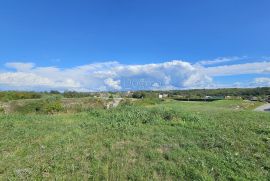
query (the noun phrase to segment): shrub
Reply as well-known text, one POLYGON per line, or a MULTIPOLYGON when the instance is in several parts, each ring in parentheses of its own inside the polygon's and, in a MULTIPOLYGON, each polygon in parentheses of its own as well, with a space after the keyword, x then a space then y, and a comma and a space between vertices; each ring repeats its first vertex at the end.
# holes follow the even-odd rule
POLYGON ((41 98, 41 93, 33 92, 25 92, 9 91, 3 91, 5 92, 0 92, 0 101, 6 101, 22 99, 36 99, 41 98))
POLYGON ((41 112, 42 110, 42 102, 38 101, 33 101, 29 102, 26 102, 22 104, 15 103, 15 102, 12 104, 12 108, 14 112, 25 113, 23 114, 28 113, 34 113, 41 112))
POLYGON ((163 120, 167 121, 171 121, 178 118, 179 116, 177 112, 173 110, 167 109, 161 109, 157 108, 152 110, 151 111, 163 120))
POLYGON ((53 113, 62 111, 63 109, 61 101, 61 97, 59 96, 51 96, 44 100, 42 100, 42 112, 48 113, 52 114, 53 113))
POLYGON ((55 90, 51 90, 50 93, 51 94, 61 94, 59 91, 55 90))
POLYGON ((145 93, 143 92, 135 92, 132 94, 132 98, 140 99, 145 97, 145 93))
POLYGON ((49 114, 47 113, 53 114, 53 113, 62 111, 63 109, 62 105, 61 100, 59 97, 55 96, 44 99, 43 99, 32 101, 26 101, 22 103, 18 103, 14 102, 12 104, 12 108, 14 112, 25 113, 23 114, 30 113, 42 113, 49 114))
POLYGON ((3 107, 0 107, 0 113, 4 113, 5 111, 3 107))
POLYGON ((123 99, 123 101, 122 99, 119 105, 120 106, 129 106, 133 105, 131 100, 127 99, 123 99))
POLYGON ((56 101, 52 102, 48 102, 43 105, 43 109, 45 113, 49 113, 53 114, 53 113, 62 111, 63 109, 62 105, 60 101, 56 101))

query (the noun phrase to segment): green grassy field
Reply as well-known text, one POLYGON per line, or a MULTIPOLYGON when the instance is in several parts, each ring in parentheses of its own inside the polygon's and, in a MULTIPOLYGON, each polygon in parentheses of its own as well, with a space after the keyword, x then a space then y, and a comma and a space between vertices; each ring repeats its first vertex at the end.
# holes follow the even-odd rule
POLYGON ((251 110, 261 103, 229 100, 231 101, 199 102, 187 102, 169 101, 159 102, 147 105, 138 101, 136 105, 122 106, 108 110, 102 109, 94 109, 79 113, 72 114, 62 113, 52 115, 40 114, 12 114, 8 115, 0 114, 0 180, 14 180, 18 179, 31 180, 50 180, 54 179, 61 180, 173 180, 269 180, 270 176, 270 114, 251 110))

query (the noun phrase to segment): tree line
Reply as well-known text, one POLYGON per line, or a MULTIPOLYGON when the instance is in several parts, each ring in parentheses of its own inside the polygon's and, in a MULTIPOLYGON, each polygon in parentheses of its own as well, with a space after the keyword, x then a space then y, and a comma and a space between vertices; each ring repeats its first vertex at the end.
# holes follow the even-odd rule
POLYGON ((133 91, 129 94, 125 94, 124 92, 83 92, 69 91, 61 92, 54 90, 47 92, 43 92, 11 91, 0 91, 0 101, 5 101, 21 99, 38 99, 44 96, 56 95, 56 94, 62 97, 67 98, 73 98, 92 97, 94 96, 99 97, 103 94, 112 95, 117 94, 121 97, 129 97, 141 99, 142 98, 157 98, 159 94, 166 94, 170 97, 196 98, 203 98, 206 96, 224 96, 240 97, 244 99, 254 97, 260 97, 264 98, 270 96, 270 87, 261 87, 259 88, 232 88, 210 89, 203 89, 181 90, 159 91, 133 91))

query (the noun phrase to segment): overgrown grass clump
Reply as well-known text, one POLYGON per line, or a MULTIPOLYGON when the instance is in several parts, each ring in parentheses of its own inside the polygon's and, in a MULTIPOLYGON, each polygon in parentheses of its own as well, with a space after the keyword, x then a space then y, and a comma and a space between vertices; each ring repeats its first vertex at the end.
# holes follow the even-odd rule
POLYGON ((59 112, 64 110, 61 102, 61 98, 57 96, 50 96, 50 97, 37 100, 32 100, 19 103, 15 101, 11 103, 11 106, 12 112, 16 113, 20 113, 25 114, 34 113, 51 114, 59 112))
POLYGON ((208 103, 186 103, 174 101, 165 101, 151 106, 146 106, 127 104, 111 109, 89 109, 79 113, 69 114, 0 114, 0 180, 110 180, 268 180, 270 176, 270 138, 270 118, 269 113, 254 112, 248 109, 253 105, 245 106, 247 102, 239 101, 223 101, 208 103))
POLYGON ((43 98, 34 100, 20 100, 12 101, 5 103, 5 108, 2 106, 0 101, 0 112, 3 112, 7 114, 41 114, 47 114, 68 113, 75 113, 89 111, 87 110, 102 108, 102 109, 106 108, 106 100, 105 100, 90 98, 63 99, 60 95, 56 95, 52 96, 48 96, 44 96, 43 98))

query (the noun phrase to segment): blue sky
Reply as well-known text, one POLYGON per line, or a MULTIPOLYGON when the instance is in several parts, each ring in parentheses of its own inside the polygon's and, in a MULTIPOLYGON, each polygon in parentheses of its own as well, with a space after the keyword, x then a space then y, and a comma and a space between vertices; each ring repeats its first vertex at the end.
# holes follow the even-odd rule
POLYGON ((104 90, 149 89, 178 89, 201 88, 270 86, 270 20, 270 0, 206 0, 202 1, 194 0, 135 0, 131 1, 123 0, 46 0, 42 1, 30 0, 9 0, 0 2, 0 90, 14 89, 19 90, 47 90, 51 89, 89 91, 104 90))

